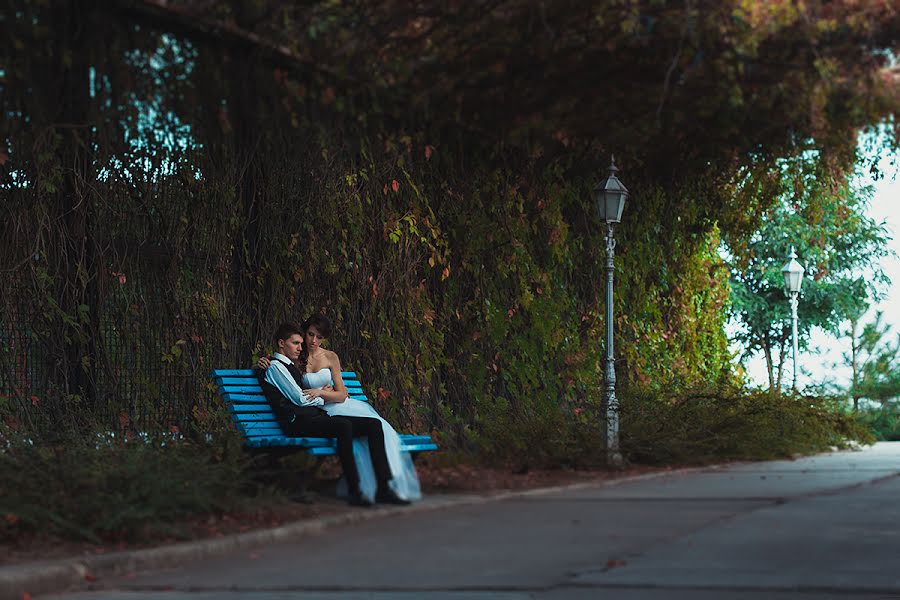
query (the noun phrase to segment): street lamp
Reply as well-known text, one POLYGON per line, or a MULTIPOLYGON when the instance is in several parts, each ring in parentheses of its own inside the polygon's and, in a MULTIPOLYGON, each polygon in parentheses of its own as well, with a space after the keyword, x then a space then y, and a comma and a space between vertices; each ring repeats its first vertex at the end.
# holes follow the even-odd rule
POLYGON ((615 241, 613 235, 613 223, 620 223, 628 191, 616 176, 617 169, 612 157, 608 177, 599 183, 594 190, 596 206, 599 218, 607 224, 606 249, 606 272, 607 276, 606 291, 606 353, 604 375, 603 409, 606 421, 604 440, 608 465, 619 466, 623 463, 619 448, 619 408, 615 390, 614 340, 613 335, 613 286, 615 241))
POLYGON ((800 290, 805 270, 803 266, 796 260, 797 256, 792 245, 788 262, 781 269, 784 279, 786 293, 789 295, 792 314, 792 339, 793 361, 793 375, 792 390, 796 391, 797 387, 797 365, 798 343, 798 329, 797 324, 798 318, 797 314, 800 290))

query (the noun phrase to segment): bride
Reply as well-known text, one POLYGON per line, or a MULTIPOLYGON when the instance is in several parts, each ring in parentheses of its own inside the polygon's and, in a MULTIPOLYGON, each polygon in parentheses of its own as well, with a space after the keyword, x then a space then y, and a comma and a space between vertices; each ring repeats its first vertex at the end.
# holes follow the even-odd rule
MULTIPOLYGON (((402 452, 400 437, 394 429, 369 403, 349 398, 341 374, 340 360, 336 353, 321 347, 322 342, 331 335, 331 323, 324 315, 313 315, 300 326, 303 331, 303 347, 296 365, 303 374, 303 394, 311 398, 322 398, 329 401, 322 406, 329 416, 365 417, 378 419, 382 424, 385 451, 392 476, 389 486, 399 497, 407 501, 418 500, 422 497, 419 481, 411 456, 406 452, 402 452)), ((360 493, 370 502, 376 497, 377 480, 366 439, 353 438, 353 453, 359 476, 360 493)), ((338 490, 339 495, 346 495, 346 479, 342 477, 338 490)), ((260 368, 268 368, 268 360, 262 358, 259 363, 260 368)))

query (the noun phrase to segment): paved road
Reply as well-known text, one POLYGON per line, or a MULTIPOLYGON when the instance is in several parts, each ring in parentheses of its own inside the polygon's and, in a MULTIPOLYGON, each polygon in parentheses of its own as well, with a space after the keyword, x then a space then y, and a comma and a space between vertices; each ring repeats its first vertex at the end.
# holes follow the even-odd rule
POLYGON ((176 569, 95 583, 103 589, 52 596, 56 600, 146 600, 158 598, 173 600, 392 599, 434 598, 442 600, 499 599, 617 598, 625 600, 900 599, 900 443, 882 443, 863 451, 834 453, 800 460, 736 465, 608 485, 598 485, 429 512, 402 514, 337 528, 291 543, 188 564, 176 569))

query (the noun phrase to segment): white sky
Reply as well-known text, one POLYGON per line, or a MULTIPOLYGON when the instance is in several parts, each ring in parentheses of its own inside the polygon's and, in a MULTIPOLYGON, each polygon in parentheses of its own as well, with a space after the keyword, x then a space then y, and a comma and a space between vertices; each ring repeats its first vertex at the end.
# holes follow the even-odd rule
MULTIPOLYGON (((885 221, 891 238, 889 245, 897 255, 882 260, 881 265, 891 282, 886 298, 869 312, 863 319, 863 324, 873 318, 875 310, 883 310, 883 321, 892 325, 892 335, 900 331, 900 192, 900 177, 896 175, 897 167, 891 164, 896 164, 900 156, 883 156, 880 165, 887 177, 876 182, 865 176, 859 178, 864 183, 872 183, 875 187, 875 194, 868 214, 878 222, 885 221)), ((805 352, 801 349, 798 358, 798 386, 801 390, 806 385, 821 382, 828 379, 841 383, 850 382, 850 369, 841 366, 842 354, 849 351, 849 339, 838 339, 817 329, 812 335, 812 347, 805 352)), ((764 357, 758 355, 747 361, 745 366, 753 382, 762 386, 768 386, 764 357)), ((792 365, 789 358, 785 365, 784 381, 790 384, 792 365)))

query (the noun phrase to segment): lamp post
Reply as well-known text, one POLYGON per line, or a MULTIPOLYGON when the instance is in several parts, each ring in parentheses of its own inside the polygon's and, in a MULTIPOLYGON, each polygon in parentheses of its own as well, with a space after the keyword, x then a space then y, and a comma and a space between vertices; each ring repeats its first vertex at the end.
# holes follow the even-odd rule
POLYGON ((605 417, 604 439, 607 457, 607 464, 614 466, 621 466, 622 458, 619 448, 619 408, 615 390, 614 340, 613 331, 613 290, 615 241, 613 235, 613 224, 620 223, 628 191, 616 176, 617 169, 612 157, 607 178, 600 182, 594 190, 595 200, 598 216, 607 225, 606 246, 606 351, 604 373, 604 380, 603 410, 605 417))
POLYGON ((781 270, 784 278, 785 288, 786 293, 789 295, 792 314, 792 340, 793 362, 793 373, 792 390, 796 391, 797 387, 797 365, 798 343, 798 328, 797 324, 798 320, 797 312, 799 299, 799 294, 805 269, 796 259, 797 256, 792 245, 788 261, 781 270))

